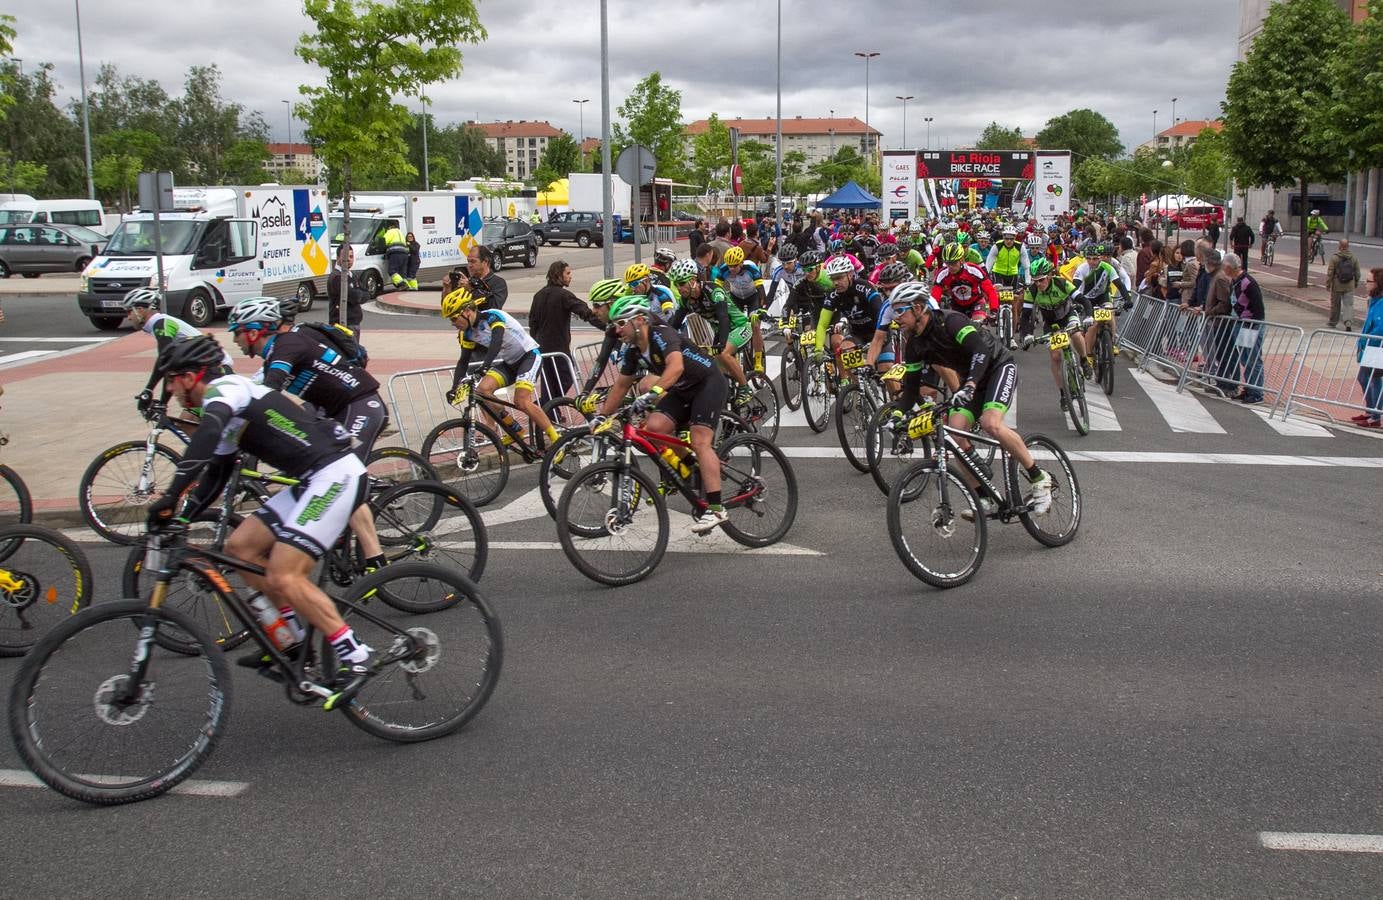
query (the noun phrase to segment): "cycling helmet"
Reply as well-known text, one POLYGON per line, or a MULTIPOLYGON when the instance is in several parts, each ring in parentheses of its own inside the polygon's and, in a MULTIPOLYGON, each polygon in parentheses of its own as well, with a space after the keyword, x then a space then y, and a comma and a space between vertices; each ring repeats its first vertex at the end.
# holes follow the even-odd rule
POLYGON ((966 256, 966 251, 964 247, 958 243, 950 243, 943 248, 942 255, 942 260, 947 263, 958 262, 962 262, 966 256))
POLYGON ((745 254, 742 248, 738 247, 730 247, 725 251, 722 261, 725 266, 731 267, 743 264, 745 260, 745 254))
POLYGON ((296 298, 284 298, 279 303, 279 309, 280 319, 285 322, 289 322, 294 321, 299 310, 299 304, 296 298))
POLYGON ((1318 216, 1321 214, 1319 209, 1312 209, 1309 214, 1313 216, 1318 216))
POLYGON ((224 351, 214 338, 205 335, 183 340, 176 340, 166 345, 159 354, 155 368, 159 376, 164 378, 175 375, 198 371, 214 366, 221 367, 225 357, 224 351))
POLYGON ((228 316, 228 329, 233 332, 246 328, 276 328, 282 319, 279 299, 263 296, 244 298, 235 304, 228 316))
POLYGON ((801 254, 799 258, 800 267, 806 270, 811 270, 821 265, 824 261, 823 255, 820 251, 810 250, 801 254))
POLYGON ((1017 237, 1017 229, 1012 225, 1007 225, 1002 230, 1002 237, 1017 237))
POLYGON ((654 258, 655 262, 665 267, 672 265, 677 260, 677 256, 671 249, 664 247, 658 247, 654 253, 654 258))
POLYGON ((850 260, 843 256, 837 256, 828 261, 825 265, 824 271, 827 276, 832 277, 844 275, 854 275, 855 271, 854 267, 850 260))
POLYGON ((831 253, 837 253, 843 250, 844 246, 843 240, 839 239, 833 239, 828 244, 828 251, 831 253))
POLYGON ((694 259, 687 258, 676 261, 668 271, 668 278, 675 285, 681 285, 692 281, 698 278, 700 274, 700 268, 694 259))
POLYGON ((889 258, 896 257, 899 253, 899 248, 896 243, 884 242, 879 244, 876 251, 876 255, 881 258, 889 258))
POLYGON ((627 286, 622 280, 610 278, 600 280, 591 285, 588 294, 589 303, 596 305, 607 304, 626 294, 628 290, 627 286))
POLYGON ((893 289, 889 296, 888 302, 896 311, 919 303, 924 303, 931 299, 929 287, 921 282, 904 282, 893 289))
POLYGON ((895 261, 883 266, 879 273, 878 280, 880 284, 896 284, 908 281, 911 275, 906 265, 901 262, 895 261))
POLYGON ((635 315, 648 315, 650 307, 646 296, 637 294, 626 294, 615 301, 610 310, 610 320, 616 320, 635 315))
POLYGON ((1028 246, 1032 248, 1041 248, 1043 244, 1043 237, 1038 233, 1034 232, 1027 235, 1025 241, 1028 246))
POLYGON ((128 292, 123 299, 123 307, 128 310, 137 307, 157 307, 160 298, 158 292, 147 288, 139 288, 128 292))
POLYGON ((443 317, 449 319, 454 317, 464 310, 472 308, 476 306, 477 301, 467 288, 461 287, 444 296, 441 302, 441 313, 443 317))
POLYGON ((623 279, 625 284, 632 285, 650 277, 651 273, 650 267, 641 263, 633 263, 625 270, 623 279))
POLYGON ((1029 273, 1031 278, 1036 279, 1049 276, 1055 273, 1055 268, 1051 262, 1044 257, 1032 261, 1029 268, 1029 273))
POLYGON ((799 255, 797 247, 792 244, 784 244, 779 250, 777 255, 780 262, 786 262, 798 259, 799 255))

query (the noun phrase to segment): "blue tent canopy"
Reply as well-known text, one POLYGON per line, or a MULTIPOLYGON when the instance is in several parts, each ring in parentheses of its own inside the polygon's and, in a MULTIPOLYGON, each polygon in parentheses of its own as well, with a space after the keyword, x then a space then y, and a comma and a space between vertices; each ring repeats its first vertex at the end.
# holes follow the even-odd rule
POLYGON ((828 209, 847 209, 880 208, 882 204, 880 200, 858 185, 854 180, 850 180, 835 192, 818 203, 818 207, 828 209))

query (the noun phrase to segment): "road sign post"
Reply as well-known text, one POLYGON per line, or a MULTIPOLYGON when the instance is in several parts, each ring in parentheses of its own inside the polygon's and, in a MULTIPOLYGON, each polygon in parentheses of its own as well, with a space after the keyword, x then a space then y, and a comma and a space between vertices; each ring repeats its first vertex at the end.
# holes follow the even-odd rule
POLYGON ((152 211, 154 230, 154 249, 156 260, 156 289, 160 299, 160 310, 167 313, 167 303, 164 294, 164 269, 162 256, 160 212, 174 210, 173 193, 173 176, 171 172, 145 172, 138 176, 139 205, 141 209, 152 211))
POLYGON ((615 164, 616 173, 631 186, 631 206, 632 232, 636 262, 641 262, 641 249, 639 191, 644 185, 652 183, 656 169, 656 158, 651 149, 638 144, 632 144, 620 152, 615 164))

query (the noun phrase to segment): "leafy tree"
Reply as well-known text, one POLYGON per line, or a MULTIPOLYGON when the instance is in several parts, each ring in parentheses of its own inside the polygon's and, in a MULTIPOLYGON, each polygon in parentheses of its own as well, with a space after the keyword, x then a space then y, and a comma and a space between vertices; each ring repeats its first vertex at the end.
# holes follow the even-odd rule
POLYGON ((275 177, 280 184, 289 185, 300 185, 315 184, 316 180, 307 174, 304 170, 294 167, 289 167, 278 172, 275 177))
POLYGON ((139 173, 152 169, 147 162, 158 153, 163 140, 158 134, 134 128, 122 128, 96 136, 94 140, 93 182, 100 195, 124 210, 132 209, 131 195, 137 190, 139 173))
MULTIPOLYGON (((85 196, 85 167, 81 129, 54 104, 57 86, 52 79, 52 64, 41 63, 31 71, 20 74, 15 63, 6 63, 8 74, 7 94, 13 101, 4 120, 0 122, 0 150, 8 151, 10 160, 16 163, 26 162, 46 168, 46 176, 33 192, 52 197, 85 196)), ((18 169, 17 165, 11 171, 12 177, 18 169)))
POLYGON ((1367 18, 1353 26, 1349 41, 1326 57, 1335 88, 1326 113, 1325 123, 1332 136, 1352 154, 1355 167, 1360 168, 1383 166, 1383 74, 1383 7, 1383 0, 1369 0, 1367 18))
POLYGON ((7 153, 0 151, 0 190, 12 193, 36 193, 47 179, 47 167, 22 160, 12 163, 7 153))
POLYGON ((1018 150, 1026 149, 1027 145, 1026 141, 1019 128, 1009 128, 992 120, 982 132, 975 145, 976 149, 989 151, 1018 150))
POLYGON ((811 191, 806 174, 806 156, 805 152, 798 150, 784 152, 782 168, 783 184, 783 193, 788 196, 803 196, 811 191))
MULTIPOLYGON (((817 178, 813 186, 815 191, 835 190, 852 179, 864 186, 869 179, 866 173, 871 167, 855 146, 847 145, 839 148, 833 156, 814 165, 808 170, 817 178)), ((878 182, 877 176, 873 181, 878 182)))
POLYGON ((1078 164, 1083 158, 1092 157, 1109 160, 1116 158, 1124 151, 1116 127, 1100 113, 1083 107, 1050 119, 1036 137, 1038 146, 1045 149, 1067 149, 1072 151, 1078 164))
POLYGON ((549 185, 573 172, 580 171, 580 150, 575 140, 568 134, 564 132, 554 138, 550 139, 537 168, 533 170, 532 181, 539 190, 543 190, 549 185))
POLYGON ((481 177, 503 177, 506 173, 506 161, 503 153, 491 144, 482 130, 464 124, 455 127, 455 143, 452 157, 455 161, 458 175, 462 178, 481 177))
POLYGON ((1212 128, 1205 128, 1200 133, 1195 142, 1180 158, 1174 157, 1174 169, 1186 193, 1216 198, 1222 197, 1234 171, 1223 134, 1212 128))
POLYGON ((707 190, 723 190, 728 184, 727 172, 731 164, 730 137, 728 128, 715 112, 708 117, 706 131, 693 137, 688 180, 695 184, 704 185, 707 190))
POLYGON ((272 158, 264 141, 256 138, 246 137, 237 140, 227 149, 223 162, 225 180, 234 183, 257 183, 264 179, 264 164, 272 158))
POLYGON ((243 105, 223 100, 220 92, 221 74, 217 65, 190 66, 186 77, 184 95, 175 103, 178 125, 176 142, 185 157, 187 174, 207 184, 217 184, 232 180, 228 156, 230 150, 241 139, 265 132, 261 118, 255 114, 242 123, 243 105))
MULTIPOLYGON (((1344 146, 1324 121, 1337 86, 1330 67, 1322 61, 1320 49, 1343 47, 1350 42, 1350 20, 1331 0, 1284 0, 1271 6, 1261 29, 1247 55, 1231 69, 1224 104, 1224 141, 1237 180, 1253 186, 1299 184, 1301 213, 1307 213, 1307 188, 1310 181, 1329 181, 1343 176, 1347 158, 1344 146)), ((1307 286, 1307 241, 1300 242, 1298 288, 1307 286)), ((1352 77, 1378 79, 1377 71, 1352 73, 1352 77)))
MULTIPOLYGON (((13 53, 13 42, 18 33, 14 27, 15 17, 8 15, 0 15, 0 59, 9 59, 13 53)), ((14 104, 12 80, 14 75, 7 66, 0 73, 0 121, 4 120, 8 108, 14 104)))
POLYGON ((633 143, 639 143, 652 150, 657 160, 657 170, 661 177, 683 178, 684 139, 680 105, 681 93, 663 84, 661 73, 655 70, 638 83, 617 110, 624 122, 615 124, 613 130, 612 165, 618 150, 633 143))
POLYGON ((745 140, 740 143, 739 148, 742 182, 744 194, 754 196, 774 194, 775 162, 772 145, 754 140, 745 140))
MULTIPOLYGON (((344 212, 343 230, 349 231, 349 207, 353 165, 373 163, 382 168, 413 170, 407 161, 403 132, 411 118, 408 110, 393 100, 394 95, 417 96, 426 84, 451 78, 461 71, 460 43, 475 43, 488 36, 478 18, 474 0, 397 0, 389 5, 368 0, 303 0, 304 13, 315 24, 315 31, 301 35, 296 55, 324 70, 325 86, 300 86, 300 92, 309 100, 296 106, 332 173, 340 172, 344 212)), ((341 320, 345 321, 346 273, 342 271, 341 320)))

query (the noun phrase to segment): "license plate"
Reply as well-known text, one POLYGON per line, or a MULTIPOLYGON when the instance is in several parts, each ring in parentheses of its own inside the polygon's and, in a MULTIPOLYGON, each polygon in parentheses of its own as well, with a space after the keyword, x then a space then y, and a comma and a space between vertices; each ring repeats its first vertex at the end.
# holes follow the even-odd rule
POLYGON ((906 365, 902 364, 898 364, 893 366, 882 376, 883 380, 902 380, 907 374, 908 370, 906 365))
POLYGON ((1111 322, 1114 318, 1114 310, 1103 308, 1096 308, 1094 312, 1093 318, 1095 322, 1111 322))
POLYGON ((803 332, 800 336, 800 343, 803 348, 813 348, 816 344, 816 335, 815 331, 809 330, 803 332))
POLYGON ((124 308, 124 302, 121 298, 114 300, 103 300, 100 304, 102 308, 112 309, 117 308, 124 308))
POLYGON ((866 354, 861 350, 857 349, 853 349, 842 353, 840 360, 842 366, 847 369, 856 368, 865 365, 866 361, 866 354))
POLYGON ((1050 340, 1050 347, 1054 350, 1062 350, 1066 348, 1070 345, 1070 339, 1067 333, 1063 331, 1058 331, 1053 334, 1050 340))
POLYGON ((935 426, 933 412, 929 410, 925 410, 912 418, 907 424, 907 433, 909 438, 919 438, 931 434, 934 430, 935 426))

